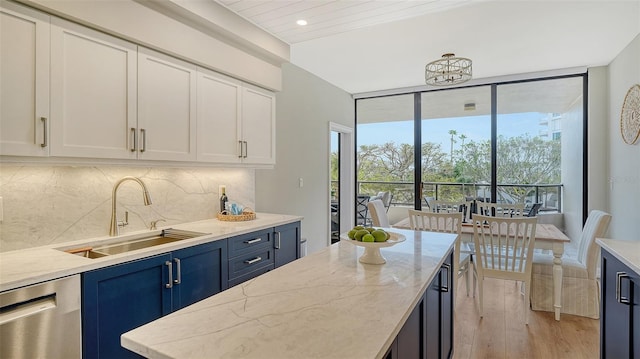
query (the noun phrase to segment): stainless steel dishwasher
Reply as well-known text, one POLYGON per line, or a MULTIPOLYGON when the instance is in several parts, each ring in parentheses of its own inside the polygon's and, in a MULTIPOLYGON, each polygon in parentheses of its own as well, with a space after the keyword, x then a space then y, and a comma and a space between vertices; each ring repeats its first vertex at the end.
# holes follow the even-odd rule
POLYGON ((4 359, 23 358, 81 358, 81 314, 80 275, 72 276, 0 293, 0 358, 4 359))

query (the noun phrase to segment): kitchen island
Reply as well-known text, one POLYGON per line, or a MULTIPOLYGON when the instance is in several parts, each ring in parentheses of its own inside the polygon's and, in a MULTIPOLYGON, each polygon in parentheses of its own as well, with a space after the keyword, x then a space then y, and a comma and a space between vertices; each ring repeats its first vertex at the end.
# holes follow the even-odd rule
MULTIPOLYGON (((358 261, 364 249, 342 241, 313 254, 288 264, 126 333, 122 335, 121 342, 124 347, 148 358, 382 358, 387 354, 408 321, 416 322, 416 308, 421 307, 419 314, 440 305, 430 302, 426 294, 440 275, 444 261, 450 258, 456 235, 394 229, 390 231, 406 236, 406 241, 380 250, 388 262, 382 265, 363 264, 358 261)), ((446 286, 451 287, 451 273, 447 270, 446 286)), ((447 330, 442 334, 451 336, 452 330, 447 330)))

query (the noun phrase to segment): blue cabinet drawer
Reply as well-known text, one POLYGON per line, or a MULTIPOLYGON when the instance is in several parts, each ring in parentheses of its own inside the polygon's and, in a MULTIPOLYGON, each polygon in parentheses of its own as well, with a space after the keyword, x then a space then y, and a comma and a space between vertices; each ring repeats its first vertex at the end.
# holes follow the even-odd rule
POLYGON ((230 281, 258 269, 265 267, 273 268, 274 263, 273 254, 273 248, 268 247, 229 259, 229 279, 230 281))
POLYGON ((244 255, 259 249, 260 248, 272 248, 272 228, 260 231, 254 232, 234 237, 228 239, 228 248, 229 258, 244 255))

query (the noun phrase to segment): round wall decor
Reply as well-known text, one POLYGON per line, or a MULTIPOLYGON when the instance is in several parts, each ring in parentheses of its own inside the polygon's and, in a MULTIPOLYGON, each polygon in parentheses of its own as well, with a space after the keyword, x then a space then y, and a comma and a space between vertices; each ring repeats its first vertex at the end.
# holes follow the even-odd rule
POLYGON ((636 84, 629 89, 625 97, 622 107, 620 119, 620 128, 622 137, 625 143, 634 145, 640 136, 640 85, 636 84))

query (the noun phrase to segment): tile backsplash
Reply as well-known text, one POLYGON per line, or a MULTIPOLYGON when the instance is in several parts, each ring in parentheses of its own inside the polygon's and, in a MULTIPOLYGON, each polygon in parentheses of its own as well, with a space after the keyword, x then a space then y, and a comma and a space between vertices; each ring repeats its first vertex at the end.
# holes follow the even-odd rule
POLYGON ((44 166, 13 164, 0 164, 0 195, 3 201, 4 217, 0 227, 0 252, 108 235, 111 212, 113 187, 118 180, 126 176, 138 177, 145 183, 153 202, 150 206, 144 206, 141 186, 133 181, 125 181, 119 187, 117 195, 117 209, 118 219, 124 219, 124 212, 129 211, 129 225, 121 229, 121 234, 147 228, 152 220, 165 219, 158 226, 215 218, 219 205, 219 185, 224 184, 230 201, 255 208, 255 170, 239 168, 159 168, 92 166, 44 166))

